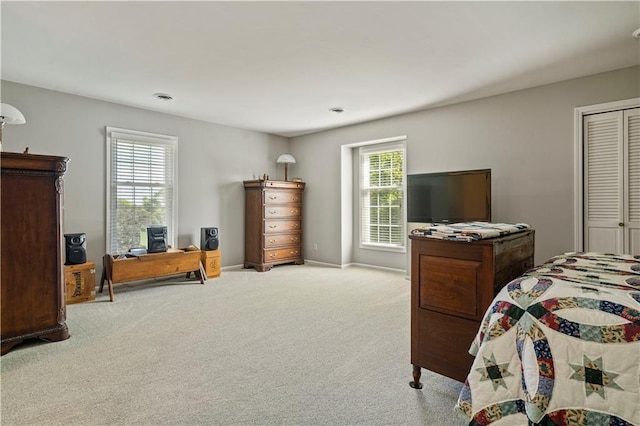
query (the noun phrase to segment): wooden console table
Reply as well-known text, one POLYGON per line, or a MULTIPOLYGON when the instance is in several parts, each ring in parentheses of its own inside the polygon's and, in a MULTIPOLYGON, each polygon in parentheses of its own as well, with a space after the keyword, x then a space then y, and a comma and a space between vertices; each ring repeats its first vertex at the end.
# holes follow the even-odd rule
POLYGON ((115 258, 107 253, 103 258, 103 272, 99 292, 102 293, 105 279, 108 283, 110 301, 114 302, 113 283, 119 283, 193 272, 203 285, 207 276, 201 261, 201 254, 199 250, 190 251, 176 250, 170 250, 166 252, 148 254, 120 259, 115 258))

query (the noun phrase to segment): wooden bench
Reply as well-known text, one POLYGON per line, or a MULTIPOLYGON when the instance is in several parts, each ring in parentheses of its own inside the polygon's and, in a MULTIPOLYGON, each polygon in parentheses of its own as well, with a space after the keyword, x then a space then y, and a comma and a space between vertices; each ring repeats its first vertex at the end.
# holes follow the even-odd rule
POLYGON ((102 293, 105 280, 108 284, 110 301, 114 302, 113 284, 131 281, 149 279, 157 277, 187 273, 187 279, 192 271, 202 284, 208 279, 201 261, 201 255, 200 250, 187 251, 170 249, 166 252, 147 254, 124 258, 115 258, 107 253, 103 258, 103 272, 99 292, 102 293))

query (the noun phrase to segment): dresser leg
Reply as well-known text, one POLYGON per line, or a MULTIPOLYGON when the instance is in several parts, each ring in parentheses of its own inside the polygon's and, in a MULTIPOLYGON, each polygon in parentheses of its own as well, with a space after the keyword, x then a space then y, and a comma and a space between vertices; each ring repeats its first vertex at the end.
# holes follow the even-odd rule
POLYGON ((421 371, 421 367, 414 365, 413 366, 413 378, 414 380, 409 383, 410 387, 414 388, 415 389, 422 389, 423 387, 421 383, 420 384, 421 371))
POLYGON ((2 342, 1 350, 0 354, 3 355, 7 353, 16 345, 23 342, 23 340, 13 340, 15 341, 7 342, 2 342))
POLYGON ((60 325, 54 330, 41 334, 35 335, 34 337, 38 338, 45 341, 52 342, 64 340, 68 339, 70 336, 68 328, 66 323, 60 325))

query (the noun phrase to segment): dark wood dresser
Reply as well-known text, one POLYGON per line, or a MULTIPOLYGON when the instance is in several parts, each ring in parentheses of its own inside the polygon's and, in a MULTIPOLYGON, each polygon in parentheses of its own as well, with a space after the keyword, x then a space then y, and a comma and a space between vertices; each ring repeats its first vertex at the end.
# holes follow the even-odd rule
POLYGON ((420 388, 421 367, 463 382, 464 382, 474 359, 468 352, 486 310, 490 305, 495 295, 503 286, 532 267, 534 260, 534 230, 529 230, 501 237, 470 242, 444 240, 418 236, 410 236, 412 245, 411 260, 411 362, 413 366, 413 378, 412 387, 420 388))
POLYGON ((63 175, 66 171, 68 159, 63 157, 2 152, 0 156, 1 170, 1 240, 0 244, 1 270, 0 280, 1 294, 1 351, 3 355, 15 345, 31 338, 38 338, 48 341, 57 341, 70 338, 66 322, 65 284, 64 284, 62 211, 63 207, 63 175))
POLYGON ((303 264, 302 243, 302 215, 304 182, 277 181, 265 180, 244 181, 245 195, 245 268, 253 267, 258 271, 262 272, 270 270, 274 265, 289 263, 303 264))

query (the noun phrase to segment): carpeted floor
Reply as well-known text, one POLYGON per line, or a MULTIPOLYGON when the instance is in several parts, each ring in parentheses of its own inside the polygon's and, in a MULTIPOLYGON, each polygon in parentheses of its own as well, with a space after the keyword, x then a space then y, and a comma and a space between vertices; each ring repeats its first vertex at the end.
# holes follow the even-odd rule
POLYGON ((452 411, 462 384, 423 369, 423 390, 410 389, 410 282, 400 273, 356 267, 340 269, 306 265, 282 265, 262 274, 252 269, 223 271, 222 277, 208 280, 205 284, 177 277, 157 282, 116 285, 115 302, 110 304, 106 290, 96 301, 67 306, 67 322, 72 337, 64 342, 46 343, 36 342, 20 345, 1 358, 1 425, 436 425, 441 426, 466 424, 452 411))

